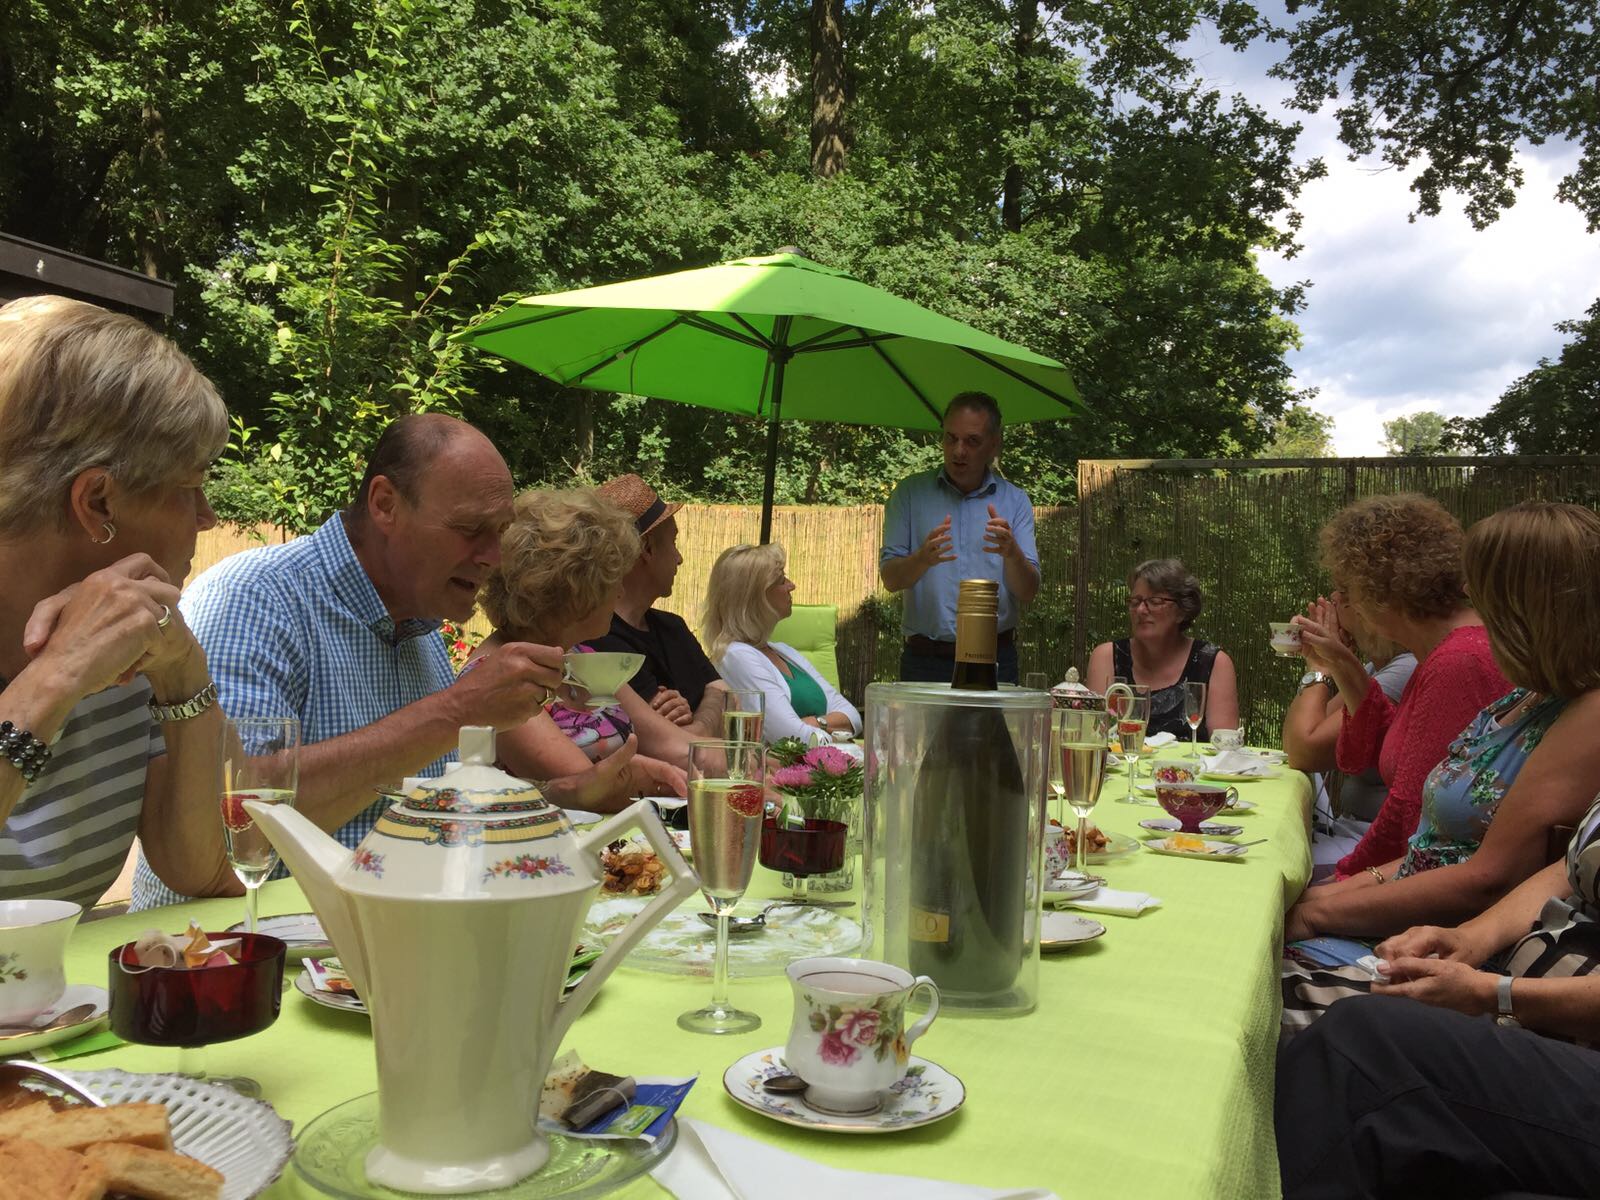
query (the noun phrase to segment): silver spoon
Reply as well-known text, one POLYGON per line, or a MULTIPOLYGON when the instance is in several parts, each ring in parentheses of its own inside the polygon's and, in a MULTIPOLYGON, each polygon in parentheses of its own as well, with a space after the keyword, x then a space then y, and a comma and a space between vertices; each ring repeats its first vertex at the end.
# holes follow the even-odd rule
POLYGON ((52 1089, 69 1094, 92 1106, 105 1107, 105 1102, 80 1086, 66 1075, 46 1067, 21 1060, 0 1061, 0 1080, 9 1077, 26 1079, 31 1077, 45 1081, 52 1089))
POLYGON ((96 1006, 92 1003, 86 1003, 69 1009, 59 1014, 47 1024, 40 1026, 28 1025, 0 1027, 0 1038, 20 1037, 49 1031, 78 1023, 92 1015, 96 1006))
POLYGON ((764 1080, 762 1085, 764 1090, 776 1094, 803 1094, 809 1086, 799 1075, 789 1074, 783 1074, 770 1077, 764 1080))
MULTIPOLYGON (((758 914, 751 916, 733 916, 729 918, 730 932, 746 932, 765 928, 768 914, 777 909, 785 907, 804 907, 838 909, 850 907, 854 901, 808 901, 787 900, 778 901, 768 905, 758 914)), ((714 928, 718 920, 713 913, 702 912, 697 914, 702 921, 714 928)))

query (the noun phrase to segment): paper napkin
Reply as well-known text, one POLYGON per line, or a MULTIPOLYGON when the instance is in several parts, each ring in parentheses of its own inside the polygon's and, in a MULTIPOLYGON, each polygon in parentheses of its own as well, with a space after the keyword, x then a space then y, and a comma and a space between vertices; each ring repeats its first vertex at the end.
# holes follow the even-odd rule
POLYGON ((1158 749, 1171 745, 1177 740, 1175 735, 1170 732, 1165 731, 1146 737, 1144 744, 1147 748, 1158 749))
POLYGON ((653 1178, 680 1200, 840 1200, 1058 1200, 1054 1192, 1043 1189, 997 1189, 918 1178, 852 1171, 824 1165, 700 1121, 680 1117, 678 1143, 664 1161, 651 1172, 653 1178))
POLYGON ((1232 750, 1223 752, 1205 760, 1207 771, 1220 774, 1248 776, 1271 777, 1274 773, 1274 767, 1259 756, 1243 751, 1232 750))
POLYGON ((1070 907, 1098 913, 1125 916, 1139 916, 1142 912, 1162 905, 1162 900, 1146 893, 1112 889, 1102 885, 1094 891, 1072 898, 1053 902, 1056 907, 1070 907))

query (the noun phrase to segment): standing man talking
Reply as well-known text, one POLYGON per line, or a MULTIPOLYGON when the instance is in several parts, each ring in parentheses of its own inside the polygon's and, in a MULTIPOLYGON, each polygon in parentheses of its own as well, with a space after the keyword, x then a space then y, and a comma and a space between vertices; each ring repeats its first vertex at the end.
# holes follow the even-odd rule
POLYGON ((991 470, 1002 446, 1002 419, 996 400, 984 392, 964 392, 951 399, 942 421, 944 466, 902 479, 886 504, 879 576, 888 591, 905 593, 900 677, 908 681, 949 682, 954 666, 956 604, 960 579, 986 578, 999 581, 998 672, 1001 682, 1019 682, 1015 630, 1022 611, 1041 586, 1032 507, 1027 494, 991 470))

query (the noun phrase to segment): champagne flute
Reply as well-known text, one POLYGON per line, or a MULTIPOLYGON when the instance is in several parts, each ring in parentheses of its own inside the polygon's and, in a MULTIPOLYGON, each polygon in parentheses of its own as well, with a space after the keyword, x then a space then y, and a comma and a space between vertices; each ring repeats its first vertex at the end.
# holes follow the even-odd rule
POLYGON ((680 1014, 677 1025, 691 1032, 718 1034, 745 1032, 761 1027, 760 1016, 733 1008, 727 999, 728 979, 729 918, 748 886, 759 850, 764 801, 764 749, 758 742, 698 741, 691 743, 688 756, 688 816, 691 850, 703 893, 716 918, 716 939, 711 1002, 705 1007, 680 1014))
POLYGON ((1129 764, 1126 803, 1135 803, 1132 795, 1136 764, 1142 751, 1151 708, 1151 697, 1147 694, 1141 695, 1136 693, 1123 702, 1116 724, 1119 741, 1125 758, 1129 764))
POLYGON ((723 740, 730 742, 748 742, 760 744, 763 740, 765 696, 764 691, 729 689, 726 694, 723 713, 723 740))
POLYGON ((1023 684, 1027 690, 1046 691, 1050 688, 1047 673, 1035 671, 1027 673, 1023 684))
POLYGON ((1205 682, 1193 681, 1185 681, 1184 686, 1184 717, 1191 729, 1191 757, 1198 760, 1197 736, 1198 726, 1203 722, 1206 704, 1207 686, 1205 682))
POLYGON ((1107 712, 1088 710, 1059 710, 1054 715, 1054 734, 1060 750, 1052 767, 1061 773, 1066 801, 1078 817, 1075 850, 1075 869, 1080 874, 1086 874, 1087 819, 1098 802, 1106 766, 1108 733, 1111 717, 1107 712))
POLYGON ((299 720, 289 717, 226 719, 222 731, 222 775, 220 805, 226 852, 231 867, 246 889, 246 930, 252 934, 256 933, 258 889, 278 865, 278 853, 244 807, 244 801, 293 806, 296 797, 301 733, 299 720))
MULTIPOLYGON (((1049 757, 1049 776, 1048 785, 1054 802, 1053 814, 1057 822, 1064 827, 1065 817, 1064 803, 1065 789, 1063 770, 1061 727, 1058 711, 1052 715, 1051 743, 1049 757)), ((1102 720, 1101 727, 1103 733, 1109 722, 1102 720)))

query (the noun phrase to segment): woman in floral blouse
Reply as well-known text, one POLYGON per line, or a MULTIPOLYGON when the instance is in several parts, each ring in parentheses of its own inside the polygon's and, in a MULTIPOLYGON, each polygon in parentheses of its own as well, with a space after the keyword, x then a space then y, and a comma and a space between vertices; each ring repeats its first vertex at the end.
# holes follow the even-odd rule
POLYGON ((1285 918, 1287 940, 1324 934, 1379 938, 1419 924, 1461 921, 1483 911, 1546 863, 1551 830, 1574 824, 1600 789, 1600 645, 1600 515, 1579 506, 1531 501, 1485 519, 1472 528, 1465 545, 1467 588, 1482 618, 1497 662, 1517 689, 1486 707, 1453 742, 1422 788, 1422 819, 1403 856, 1333 884, 1310 889, 1285 918))

